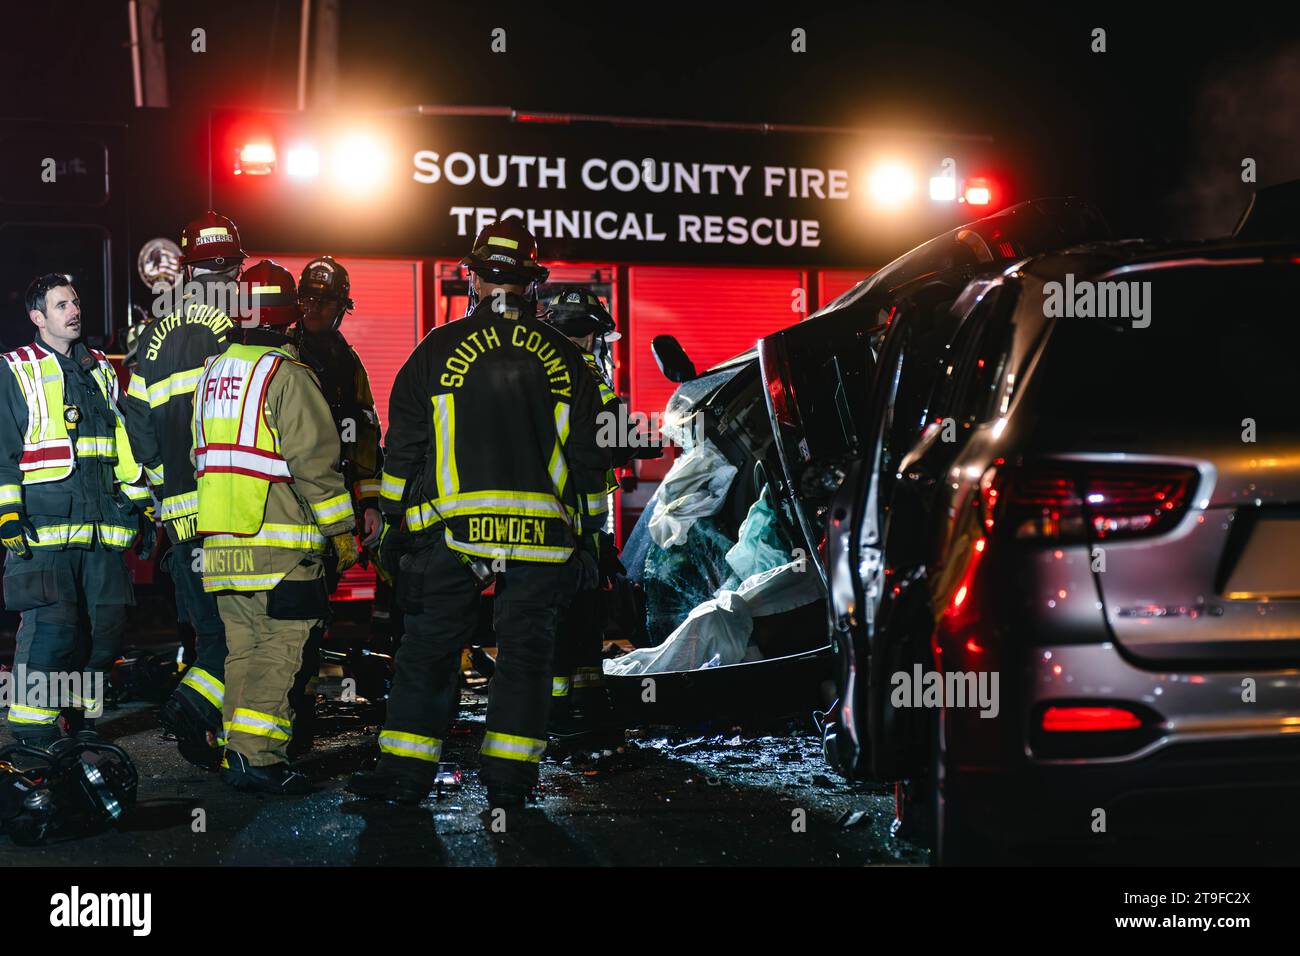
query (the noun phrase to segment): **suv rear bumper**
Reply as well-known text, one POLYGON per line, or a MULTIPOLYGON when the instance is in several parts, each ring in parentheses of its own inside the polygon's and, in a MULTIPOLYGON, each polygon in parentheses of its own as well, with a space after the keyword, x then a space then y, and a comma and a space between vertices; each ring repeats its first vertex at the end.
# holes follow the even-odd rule
MULTIPOLYGON (((1027 721, 1052 702, 1087 701, 1122 706, 1126 701, 1154 710, 1163 720, 1150 742, 1127 754, 1083 761, 1090 764, 1132 763, 1179 744, 1225 741, 1263 741, 1300 734, 1300 669, 1266 670, 1259 669, 1224 672, 1140 668, 1126 660, 1113 643, 1035 647, 1030 664, 1027 721)), ((1032 763, 1055 763, 1039 757, 1027 745, 1026 756, 1032 763)), ((1031 739, 1026 725, 1025 741, 1031 739)))
POLYGON ((1144 670, 1128 662, 1111 643, 1034 648, 1021 738, 1025 743, 1023 758, 1008 770, 963 772, 950 799, 961 804, 963 816, 979 829, 1010 844, 1049 840, 1096 844, 1135 839, 1250 834, 1260 836, 1300 833, 1300 816, 1293 811, 1300 797, 1300 669, 1208 673, 1144 670), (1029 721, 1054 702, 1139 705, 1161 715, 1150 738, 1133 750, 1116 756, 1046 759, 1032 752, 1029 721), (1253 680, 1254 702, 1243 701, 1246 678, 1253 680))

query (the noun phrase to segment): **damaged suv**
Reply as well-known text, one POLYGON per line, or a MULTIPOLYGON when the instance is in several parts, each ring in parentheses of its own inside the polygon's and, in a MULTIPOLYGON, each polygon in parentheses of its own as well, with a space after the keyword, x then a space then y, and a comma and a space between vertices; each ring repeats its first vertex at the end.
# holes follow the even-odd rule
POLYGON ((1236 239, 1193 243, 1096 242, 1032 258, 970 283, 940 316, 915 303, 900 306, 883 340, 866 451, 832 504, 829 555, 833 637, 840 660, 840 704, 826 732, 827 756, 849 777, 899 781, 899 814, 904 830, 932 844, 939 862, 1031 859, 1042 846, 1114 851, 1165 835, 1207 837, 1211 824, 1267 835, 1285 833, 1300 774, 1295 728, 1300 718, 1300 423, 1291 391, 1300 336, 1286 314, 1300 293, 1300 244, 1236 239), (1231 795, 1237 812, 1216 810, 1231 795))
POLYGON ((843 654, 827 637, 827 536, 833 498, 861 461, 870 437, 879 350, 891 318, 904 306, 944 313, 973 279, 996 274, 1017 257, 1107 234, 1095 209, 1076 199, 1026 202, 933 239, 878 271, 807 320, 760 340, 755 348, 698 375, 676 342, 664 336, 653 347, 664 374, 680 384, 664 412, 664 433, 685 449, 643 513, 623 552, 630 578, 645 589, 647 630, 637 651, 606 663, 607 685, 622 716, 637 723, 677 724, 751 716, 796 715, 831 709, 843 671, 843 654), (655 693, 646 695, 646 675, 657 676, 655 693))

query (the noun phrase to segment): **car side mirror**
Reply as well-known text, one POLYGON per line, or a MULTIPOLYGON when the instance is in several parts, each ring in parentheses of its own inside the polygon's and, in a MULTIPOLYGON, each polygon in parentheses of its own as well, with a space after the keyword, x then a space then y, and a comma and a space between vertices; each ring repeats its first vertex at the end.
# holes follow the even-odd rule
POLYGON ((653 338, 651 348, 657 364, 664 376, 672 382, 680 383, 692 380, 697 377, 695 367, 687 354, 673 335, 660 335, 653 338))

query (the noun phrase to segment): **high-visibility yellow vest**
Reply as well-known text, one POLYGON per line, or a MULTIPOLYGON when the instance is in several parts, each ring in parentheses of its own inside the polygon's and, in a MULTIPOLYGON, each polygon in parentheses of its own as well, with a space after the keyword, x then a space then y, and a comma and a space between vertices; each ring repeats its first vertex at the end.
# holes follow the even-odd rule
POLYGON ((120 388, 116 373, 102 351, 88 349, 97 362, 92 375, 115 417, 114 437, 79 437, 75 449, 65 420, 64 373, 56 355, 35 343, 2 355, 18 382, 28 408, 28 418, 19 465, 24 486, 63 480, 72 475, 78 456, 115 459, 114 471, 117 480, 125 485, 138 482, 143 471, 133 456, 118 403, 120 388))
POLYGON ((261 529, 265 516, 267 498, 271 482, 292 482, 288 465, 281 453, 280 434, 270 426, 263 410, 270 381, 283 362, 294 358, 280 347, 232 345, 223 354, 210 359, 196 387, 194 398, 194 432, 196 475, 198 487, 198 529, 200 534, 254 535, 261 529))

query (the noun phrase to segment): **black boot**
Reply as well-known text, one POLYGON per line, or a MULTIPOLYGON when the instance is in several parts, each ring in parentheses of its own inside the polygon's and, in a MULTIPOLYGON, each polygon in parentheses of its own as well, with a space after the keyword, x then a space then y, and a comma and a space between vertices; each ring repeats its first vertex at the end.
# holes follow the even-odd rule
POLYGON ((179 752, 186 761, 203 769, 216 770, 222 763, 222 752, 218 744, 219 726, 213 727, 211 717, 215 716, 219 721, 219 715, 205 715, 185 696, 178 692, 168 698, 159 710, 159 720, 163 730, 176 738, 179 752))
POLYGON ((38 728, 25 728, 21 730, 11 725, 16 742, 26 747, 42 750, 47 750, 60 739, 61 735, 56 725, 42 725, 38 728))
POLYGON ((350 779, 347 788, 349 792, 365 798, 385 800, 406 805, 417 805, 427 797, 433 785, 433 777, 418 772, 418 768, 409 768, 403 765, 411 762, 382 756, 374 769, 354 773, 350 779))
POLYGON ((487 801, 489 809, 517 809, 526 807, 532 799, 536 798, 533 787, 487 782, 487 801))
POLYGON ((310 793, 313 789, 309 780, 305 775, 295 770, 287 762, 265 766, 253 766, 245 756, 227 747, 222 764, 222 781, 239 791, 266 793, 278 795, 294 795, 310 793))
POLYGON ((96 720, 93 718, 83 717, 80 722, 80 726, 75 731, 72 735, 78 742, 89 743, 105 743, 104 739, 98 733, 96 727, 96 720))

